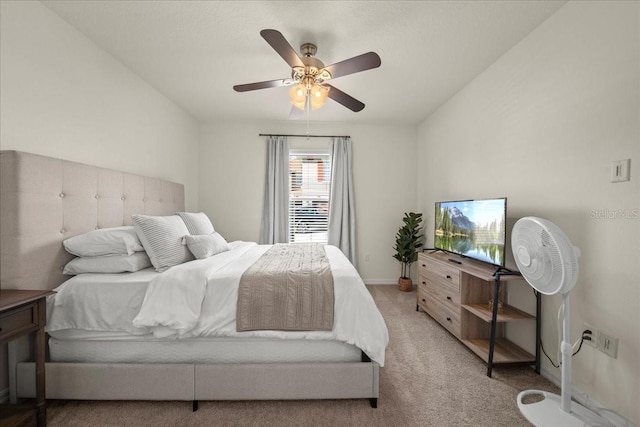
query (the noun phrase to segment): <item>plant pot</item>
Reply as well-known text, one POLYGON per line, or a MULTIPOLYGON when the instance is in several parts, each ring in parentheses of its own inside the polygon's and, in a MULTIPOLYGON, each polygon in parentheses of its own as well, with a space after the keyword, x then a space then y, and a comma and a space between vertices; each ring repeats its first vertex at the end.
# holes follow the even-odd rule
POLYGON ((406 278, 400 277, 398 280, 398 286, 400 291, 409 292, 413 290, 412 278, 406 278))

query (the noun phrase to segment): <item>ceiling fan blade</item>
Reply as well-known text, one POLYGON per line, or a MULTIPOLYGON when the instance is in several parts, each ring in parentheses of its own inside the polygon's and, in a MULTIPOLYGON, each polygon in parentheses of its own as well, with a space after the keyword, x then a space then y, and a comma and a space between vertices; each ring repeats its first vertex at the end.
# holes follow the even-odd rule
POLYGON ((297 66, 304 67, 304 65, 300 58, 295 51, 284 37, 279 31, 271 29, 265 29, 260 32, 261 35, 267 42, 292 68, 297 66))
POLYGON ((334 86, 325 83, 324 85, 330 88, 328 93, 328 97, 341 104, 347 108, 355 112, 361 111, 365 106, 365 104, 352 97, 344 92, 341 91, 334 86))
POLYGON ((378 67, 381 65, 381 58, 374 52, 369 52, 325 67, 325 70, 329 71, 332 77, 335 78, 378 67))
POLYGON ((296 83, 293 79, 289 78, 287 79, 281 79, 268 81, 258 82, 246 84, 237 85, 233 86, 233 89, 238 92, 243 92, 261 89, 276 87, 286 86, 296 83))

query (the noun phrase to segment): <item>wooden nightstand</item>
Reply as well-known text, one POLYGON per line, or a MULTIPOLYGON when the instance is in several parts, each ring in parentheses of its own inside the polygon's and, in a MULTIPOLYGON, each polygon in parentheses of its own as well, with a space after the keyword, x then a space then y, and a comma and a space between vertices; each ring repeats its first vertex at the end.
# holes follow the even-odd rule
POLYGON ((36 417, 37 427, 46 426, 45 370, 45 338, 46 312, 46 297, 54 293, 53 291, 33 290, 0 290, 0 343, 4 344, 27 334, 35 333, 36 390, 36 405, 7 405, 2 408, 0 419, 0 426, 18 426, 36 417))

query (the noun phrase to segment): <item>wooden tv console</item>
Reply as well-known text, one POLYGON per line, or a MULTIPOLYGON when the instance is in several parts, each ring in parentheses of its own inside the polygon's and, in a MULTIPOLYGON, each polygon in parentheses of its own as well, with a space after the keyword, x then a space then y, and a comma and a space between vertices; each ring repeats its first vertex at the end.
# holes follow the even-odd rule
POLYGON ((536 372, 540 373, 540 323, 541 301, 540 294, 536 291, 536 315, 529 314, 515 307, 506 304, 506 286, 501 286, 504 282, 517 280, 521 283, 526 284, 519 273, 507 270, 445 252, 427 250, 418 254, 417 311, 421 308, 482 359, 487 363, 487 376, 491 376, 493 366, 499 364, 523 364, 534 365, 536 372), (515 321, 536 321, 536 354, 532 355, 505 337, 505 323, 515 321), (505 302, 499 309, 498 301, 505 302))

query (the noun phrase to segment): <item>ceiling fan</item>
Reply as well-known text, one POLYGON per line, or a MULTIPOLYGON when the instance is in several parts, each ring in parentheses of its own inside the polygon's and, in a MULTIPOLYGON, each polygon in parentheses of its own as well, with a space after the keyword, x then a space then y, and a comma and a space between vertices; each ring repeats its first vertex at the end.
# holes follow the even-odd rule
POLYGON ((299 56, 279 31, 271 29, 265 29, 259 33, 269 44, 289 65, 292 69, 290 78, 281 79, 238 85, 232 87, 238 92, 243 92, 274 87, 293 86, 290 91, 291 101, 294 106, 302 110, 316 109, 324 105, 326 99, 330 98, 355 112, 360 111, 365 108, 365 104, 327 83, 327 80, 379 67, 381 63, 380 57, 374 52, 369 52, 326 66, 319 59, 314 56, 317 50, 316 44, 308 43, 301 44, 300 50, 302 56, 299 56))

